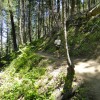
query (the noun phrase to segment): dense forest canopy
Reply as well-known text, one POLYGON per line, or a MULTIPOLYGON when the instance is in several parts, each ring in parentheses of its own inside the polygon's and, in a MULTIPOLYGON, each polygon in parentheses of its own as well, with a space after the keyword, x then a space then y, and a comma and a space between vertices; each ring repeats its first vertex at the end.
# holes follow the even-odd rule
MULTIPOLYGON (((0 46, 0 53, 1 57, 7 54, 8 54, 14 50, 15 51, 22 45, 24 45, 45 36, 53 34, 52 31, 56 31, 63 27, 64 23, 64 2, 66 2, 66 18, 70 17, 70 16, 78 13, 87 12, 96 6, 99 2, 99 0, 66 0, 68 1, 60 0, 1 0, 0 7, 0 46)), ((99 3, 99 7, 98 10, 100 8, 100 4, 99 3)), ((89 14, 88 14, 89 16, 91 15, 89 14)))

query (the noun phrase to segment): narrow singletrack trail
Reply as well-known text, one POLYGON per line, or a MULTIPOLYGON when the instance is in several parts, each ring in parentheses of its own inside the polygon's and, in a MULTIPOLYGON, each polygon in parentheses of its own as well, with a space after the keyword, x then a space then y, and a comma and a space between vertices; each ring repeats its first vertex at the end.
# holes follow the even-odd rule
POLYGON ((77 62, 75 67, 76 75, 77 77, 81 77, 84 81, 85 86, 88 90, 88 92, 89 90, 88 95, 90 95, 90 100, 100 100, 100 57, 99 57, 96 59, 84 60, 86 59, 77 62))
MULTIPOLYGON (((100 100, 100 56, 95 59, 76 59, 74 60, 75 66, 75 72, 77 79, 81 79, 83 82, 88 91, 88 93, 90 100, 100 100)), ((49 59, 49 58, 54 60, 56 64, 57 66, 57 64, 59 65, 57 69, 62 68, 65 68, 61 70, 64 71, 67 75, 67 64, 66 59, 61 57, 60 59, 59 59, 53 55, 42 52, 37 53, 39 54, 49 59), (63 64, 63 67, 62 66, 63 64)), ((53 73, 53 69, 51 73, 54 74, 56 73, 53 73)), ((59 72, 60 74, 60 71, 59 72)))

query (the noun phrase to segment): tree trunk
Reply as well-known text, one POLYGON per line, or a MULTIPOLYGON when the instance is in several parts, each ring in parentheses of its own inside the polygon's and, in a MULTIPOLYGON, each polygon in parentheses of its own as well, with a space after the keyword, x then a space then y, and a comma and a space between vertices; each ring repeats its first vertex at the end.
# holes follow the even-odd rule
POLYGON ((45 29, 44 25, 45 21, 44 16, 44 8, 45 10, 44 5, 44 0, 42 0, 42 26, 43 32, 43 36, 45 36, 45 29))
POLYGON ((69 96, 72 91, 72 84, 75 72, 74 69, 74 64, 73 64, 69 54, 68 44, 67 41, 68 43, 67 39, 68 35, 66 25, 66 19, 67 21, 66 14, 66 1, 64 0, 64 36, 65 44, 66 56, 68 67, 67 72, 67 76, 65 80, 65 83, 63 91, 64 91, 64 96, 63 94, 62 100, 68 100, 69 96))
POLYGON ((23 18, 22 28, 23 36, 23 40, 26 45, 27 39, 26 38, 25 25, 25 0, 22 0, 22 6, 23 18))
POLYGON ((60 11, 60 0, 57 0, 57 13, 61 12, 60 11))
POLYGON ((24 43, 23 39, 22 26, 22 2, 23 1, 19 0, 19 5, 20 5, 19 9, 20 9, 19 22, 19 31, 21 44, 22 46, 24 43))
POLYGON ((84 5, 85 5, 84 2, 85 4, 84 0, 83 0, 82 4, 83 10, 83 12, 85 8, 84 5))
POLYGON ((31 33, 31 26, 32 28, 31 23, 31 2, 29 0, 29 16, 28 20, 29 18, 28 25, 28 30, 29 38, 30 44, 32 42, 31 33))
POLYGON ((3 20, 1 20, 1 28, 0 26, 1 30, 1 33, 0 31, 1 34, 0 33, 1 36, 1 40, 0 40, 1 42, 1 46, 0 51, 1 49, 0 53, 0 57, 2 57, 3 49, 3 45, 2 41, 3 29, 2 31, 3 27, 3 20))
POLYGON ((90 10, 91 0, 88 0, 88 10, 90 10))
POLYGON ((58 17, 58 21, 60 18, 60 0, 57 0, 57 9, 58 17))
POLYGON ((9 36, 8 23, 8 17, 7 19, 7 35, 6 48, 6 57, 9 53, 9 36))
POLYGON ((75 0, 71 0, 71 15, 74 14, 75 4, 75 0))
POLYGON ((20 16, 19 18, 20 14, 20 0, 17 1, 18 5, 18 17, 17 15, 18 19, 17 17, 18 23, 18 30, 17 34, 18 40, 18 45, 21 44, 20 31, 20 16))
POLYGON ((62 24, 64 27, 64 0, 62 0, 62 24))
POLYGON ((11 34, 12 32, 13 45, 14 51, 17 51, 18 49, 16 39, 15 26, 13 17, 13 13, 11 9, 10 1, 8 0, 8 4, 9 8, 10 17, 12 29, 11 34))
POLYGON ((39 0, 38 11, 38 39, 40 39, 40 2, 39 0))
POLYGON ((81 1, 79 0, 77 0, 77 12, 79 13, 81 9, 81 1))

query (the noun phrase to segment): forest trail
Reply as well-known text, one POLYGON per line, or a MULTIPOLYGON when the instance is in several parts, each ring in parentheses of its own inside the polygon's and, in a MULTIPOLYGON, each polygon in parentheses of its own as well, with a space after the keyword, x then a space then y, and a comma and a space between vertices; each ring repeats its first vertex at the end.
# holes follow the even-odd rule
POLYGON ((91 100, 100 100, 100 57, 96 58, 98 59, 90 59, 88 60, 84 59, 77 62, 76 60, 75 69, 76 73, 76 77, 80 77, 84 82, 84 84, 89 92, 88 91, 88 95, 91 96, 90 99, 91 100))
MULTIPOLYGON (((76 59, 74 60, 75 66, 75 74, 77 75, 75 75, 77 79, 77 83, 80 79, 83 81, 84 85, 88 91, 88 93, 90 100, 100 100, 100 57, 99 57, 95 59, 76 59)), ((56 71, 54 70, 53 70, 47 74, 51 74, 49 73, 53 74, 57 74, 55 72, 58 70, 58 74, 59 76, 60 72, 62 72, 66 74, 68 73, 66 73, 67 69, 67 66, 65 58, 63 58, 61 57, 60 59, 56 57, 53 55, 42 52, 38 52, 38 54, 39 54, 49 59, 49 58, 54 60, 55 62, 56 67, 57 65, 56 71), (60 70, 62 71, 59 71, 60 70)), ((58 92, 57 88, 54 92, 54 94, 60 95, 59 94, 60 89, 58 92)), ((57 76, 55 75, 54 75, 52 76, 57 76)), ((53 64, 52 67, 54 66, 53 64)), ((52 69, 54 69, 53 67, 52 69)), ((63 86, 62 84, 61 86, 63 86)))
MULTIPOLYGON (((48 61, 50 59, 51 59, 50 62, 51 61, 47 67, 47 72, 42 78, 42 75, 40 79, 35 82, 35 86, 38 87, 39 87, 39 93, 43 93, 46 92, 48 93, 49 91, 53 91, 52 94, 55 98, 54 100, 58 100, 56 98, 58 97, 61 92, 63 88, 64 82, 63 77, 65 76, 66 78, 67 70, 67 66, 68 68, 66 61, 67 60, 63 57, 57 58, 55 54, 49 54, 41 51, 36 53, 44 57, 45 58, 44 60, 48 61), (50 90, 50 88, 54 89, 55 90, 50 90)), ((88 91, 89 98, 91 98, 88 100, 100 100, 100 57, 99 57, 95 59, 76 59, 74 60, 75 66, 75 73, 76 71, 75 76, 76 78, 74 82, 73 81, 73 86, 77 85, 80 82, 78 81, 82 81, 84 85, 88 91)), ((3 72, 0 72, 0 86, 4 84, 5 85, 4 83, 7 83, 10 87, 10 83, 6 82, 8 81, 8 79, 2 78, 3 72)))

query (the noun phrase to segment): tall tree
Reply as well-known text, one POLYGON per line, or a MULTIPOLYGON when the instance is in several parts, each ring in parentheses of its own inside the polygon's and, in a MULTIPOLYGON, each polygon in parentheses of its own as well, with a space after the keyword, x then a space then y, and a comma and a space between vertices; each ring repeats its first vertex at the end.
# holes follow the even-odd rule
POLYGON ((18 22, 19 32, 19 36, 20 44, 23 45, 24 43, 23 38, 22 25, 22 0, 18 0, 18 22))
POLYGON ((91 0, 88 0, 88 8, 90 11, 91 0))
POLYGON ((26 12, 25 8, 26 4, 25 6, 25 0, 22 0, 22 26, 23 38, 24 43, 26 44, 27 40, 26 37, 25 24, 25 10, 26 12))
POLYGON ((41 29, 40 31, 40 2, 39 0, 38 9, 38 39, 39 39, 41 34, 40 33, 41 29))
POLYGON ((8 25, 9 21, 8 20, 9 20, 7 16, 7 22, 6 21, 7 27, 7 34, 6 47, 6 57, 10 52, 9 47, 10 49, 9 40, 10 40, 9 35, 9 28, 8 30, 9 26, 8 25))
POLYGON ((75 8, 75 0, 71 0, 71 16, 74 12, 75 8))
POLYGON ((57 13, 61 12, 60 11, 60 0, 57 0, 57 13))
POLYGON ((31 15, 31 8, 32 4, 31 0, 29 0, 29 15, 28 20, 29 18, 28 23, 28 31, 29 37, 29 41, 32 42, 31 36, 32 38, 31 33, 31 26, 32 28, 31 22, 31 18, 32 20, 31 15))
POLYGON ((0 55, 2 58, 3 48, 3 38, 2 40, 3 34, 3 19, 1 21, 0 32, 1 40, 0 38, 1 45, 0 43, 1 46, 0 51, 0 55))
POLYGON ((62 0, 62 23, 64 27, 64 0, 62 0))
POLYGON ((66 0, 62 1, 64 2, 64 37, 65 43, 66 57, 68 66, 67 73, 68 71, 67 76, 65 80, 64 90, 64 94, 62 99, 65 100, 67 100, 69 95, 69 93, 72 89, 72 83, 75 71, 74 73, 74 67, 75 67, 70 57, 68 45, 68 36, 66 23, 67 19, 66 14, 66 0))
POLYGON ((14 51, 17 51, 18 49, 16 39, 15 27, 13 14, 10 2, 10 0, 8 0, 9 11, 10 15, 11 24, 12 28, 11 33, 12 33, 13 45, 14 51))

